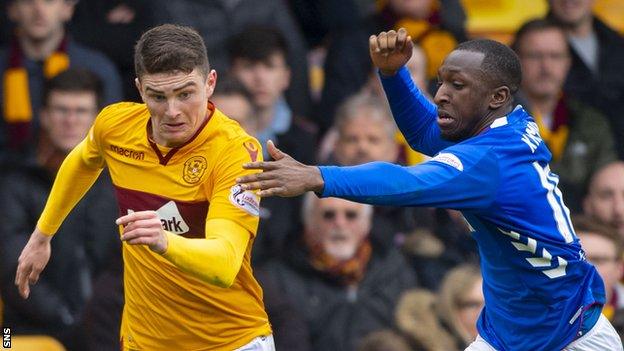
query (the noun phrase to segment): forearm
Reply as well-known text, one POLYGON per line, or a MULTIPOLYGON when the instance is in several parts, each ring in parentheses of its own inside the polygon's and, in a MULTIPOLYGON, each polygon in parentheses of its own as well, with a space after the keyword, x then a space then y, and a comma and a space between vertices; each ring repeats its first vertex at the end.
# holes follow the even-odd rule
POLYGON ((424 95, 414 84, 406 67, 402 67, 395 75, 389 76, 380 75, 380 79, 392 111, 392 113, 397 125, 408 142, 413 149, 431 156, 436 153, 442 148, 451 145, 441 141, 436 123, 437 111, 437 107, 430 101, 424 95))
POLYGON ((40 231, 48 235, 52 235, 57 231, 61 224, 69 213, 89 189, 96 180, 103 169, 89 167, 84 161, 82 157, 82 150, 83 144, 81 143, 71 151, 62 164, 58 172, 50 194, 43 212, 40 217, 37 226, 40 231))
POLYGON ((220 287, 227 288, 233 284, 240 269, 249 240, 249 232, 235 222, 223 219, 210 219, 206 225, 206 239, 188 239, 166 231, 168 245, 163 257, 170 261, 181 270, 203 281, 220 287))

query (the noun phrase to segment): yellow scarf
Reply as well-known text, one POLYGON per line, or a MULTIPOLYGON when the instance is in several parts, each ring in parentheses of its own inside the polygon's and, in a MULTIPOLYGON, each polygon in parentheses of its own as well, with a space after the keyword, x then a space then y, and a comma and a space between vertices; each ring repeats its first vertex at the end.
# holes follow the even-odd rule
POLYGON ((557 161, 561 158, 568 140, 569 133, 568 120, 568 111, 566 107, 562 96, 559 100, 553 112, 553 119, 552 128, 549 128, 544 124, 542 114, 537 110, 533 112, 533 115, 539 128, 540 135, 547 144, 553 156, 553 160, 557 161))
MULTIPOLYGON (((3 115, 5 121, 9 126, 14 125, 22 125, 13 132, 9 127, 9 133, 17 134, 9 137, 11 144, 20 143, 24 140, 14 140, 28 137, 30 126, 33 116, 33 111, 30 98, 30 94, 28 82, 28 73, 23 65, 24 55, 18 42, 15 38, 12 43, 9 55, 9 66, 5 71, 3 75, 4 108, 3 115)), ((45 60, 43 69, 45 78, 49 79, 55 76, 69 67, 70 60, 66 52, 67 40, 63 39, 56 51, 45 60)))

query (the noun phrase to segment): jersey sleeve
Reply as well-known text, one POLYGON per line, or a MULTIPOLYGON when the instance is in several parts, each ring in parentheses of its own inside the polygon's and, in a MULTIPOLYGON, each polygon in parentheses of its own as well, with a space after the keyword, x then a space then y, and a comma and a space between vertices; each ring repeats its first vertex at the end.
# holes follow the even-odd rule
POLYGON ((383 162, 375 162, 363 165, 350 167, 319 167, 325 183, 322 197, 339 197, 354 201, 378 205, 440 207, 462 210, 476 210, 485 208, 491 205, 495 199, 499 180, 498 161, 493 153, 478 147, 464 146, 446 149, 427 162, 415 166, 405 167, 383 162))
POLYGON ((85 139, 81 148, 81 155, 83 160, 86 165, 92 168, 103 168, 105 163, 101 147, 102 143, 101 143, 103 131, 106 129, 105 124, 113 108, 110 106, 103 109, 96 118, 85 139))
POLYGON ((411 148, 429 156, 433 156, 438 152, 454 144, 453 143, 442 139, 439 128, 436 122, 437 114, 437 107, 423 95, 413 82, 408 70, 405 66, 400 69, 396 75, 387 77, 380 74, 380 79, 389 103, 395 121, 411 148))
POLYGON ((262 150, 258 141, 254 138, 247 136, 234 138, 222 152, 218 159, 220 163, 215 166, 212 196, 209 200, 210 204, 206 221, 218 218, 231 220, 242 226, 255 236, 259 221, 260 198, 253 191, 243 191, 240 186, 236 184, 236 178, 259 171, 255 170, 247 170, 242 168, 243 163, 262 160, 262 150))

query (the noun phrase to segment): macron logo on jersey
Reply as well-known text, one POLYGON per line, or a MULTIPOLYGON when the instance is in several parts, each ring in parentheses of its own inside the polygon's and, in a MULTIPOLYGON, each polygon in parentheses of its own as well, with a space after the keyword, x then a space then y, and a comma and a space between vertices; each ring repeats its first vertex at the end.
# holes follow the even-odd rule
MULTIPOLYGON (((179 210, 174 201, 170 201, 158 209, 156 211, 160 218, 163 229, 165 230, 179 235, 187 233, 189 231, 189 227, 183 218, 179 211, 179 210)), ((128 208, 128 214, 135 212, 128 208)))

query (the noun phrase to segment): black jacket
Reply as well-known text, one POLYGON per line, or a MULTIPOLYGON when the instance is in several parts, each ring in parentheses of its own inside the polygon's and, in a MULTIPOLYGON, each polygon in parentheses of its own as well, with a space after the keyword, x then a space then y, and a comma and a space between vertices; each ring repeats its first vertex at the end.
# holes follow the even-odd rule
POLYGON ((598 73, 593 74, 572 47, 572 63, 564 89, 566 93, 596 108, 609 118, 615 134, 616 145, 620 158, 624 158, 624 76, 621 69, 624 59, 624 38, 610 28, 598 19, 594 17, 593 27, 598 39, 598 73))
MULTIPOLYGON (((280 294, 286 294, 287 298, 295 302, 298 311, 306 321, 313 350, 323 351, 327 350, 338 351, 355 350, 360 339, 372 331, 392 327, 394 318, 394 308, 402 292, 416 285, 416 277, 400 253, 394 249, 388 249, 373 243, 372 255, 363 279, 355 291, 337 284, 320 272, 316 271, 308 262, 308 255, 302 245, 294 247, 282 261, 275 260, 270 262, 264 267, 280 287, 280 294)), ((274 329, 276 335, 284 331, 274 329)))
POLYGON ((106 171, 68 216, 52 241, 52 250, 51 257, 37 284, 31 287, 31 294, 27 300, 20 298, 14 283, 18 257, 28 240, 45 205, 53 180, 54 175, 38 166, 28 165, 14 168, 4 175, 0 182, 0 211, 3 215, 4 226, 0 234, 0 261, 2 290, 4 302, 4 324, 12 327, 15 334, 48 334, 63 340, 69 329, 75 325, 81 317, 82 310, 92 291, 91 281, 108 263, 111 254, 118 253, 119 235, 114 221, 118 212, 109 178, 106 171))

